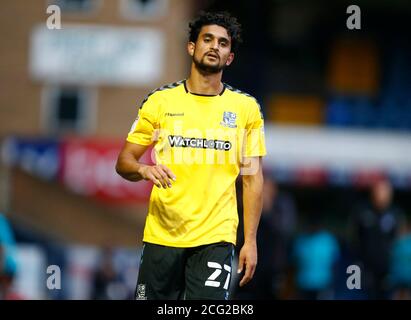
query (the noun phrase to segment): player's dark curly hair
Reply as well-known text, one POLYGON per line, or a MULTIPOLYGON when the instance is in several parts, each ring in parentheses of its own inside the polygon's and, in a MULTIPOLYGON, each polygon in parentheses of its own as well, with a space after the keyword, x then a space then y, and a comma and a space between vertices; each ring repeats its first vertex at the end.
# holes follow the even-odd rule
POLYGON ((231 38, 231 51, 236 52, 239 46, 242 42, 241 33, 241 25, 236 18, 229 13, 225 11, 221 12, 207 12, 201 11, 197 17, 193 21, 189 23, 189 42, 196 42, 201 29, 204 26, 215 24, 225 28, 228 34, 231 38))

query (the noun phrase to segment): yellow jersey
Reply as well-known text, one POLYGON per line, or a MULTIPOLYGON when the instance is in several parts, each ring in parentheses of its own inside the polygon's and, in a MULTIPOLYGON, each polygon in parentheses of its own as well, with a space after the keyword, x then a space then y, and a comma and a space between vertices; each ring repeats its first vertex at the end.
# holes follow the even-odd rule
POLYGON ((235 184, 243 157, 253 157, 264 156, 266 152, 264 137, 264 122, 260 107, 255 98, 225 84, 222 93, 214 96, 198 95, 189 92, 185 80, 153 90, 143 102, 139 110, 138 115, 127 137, 128 142, 146 146, 154 143, 153 154, 154 163, 168 166, 176 177, 176 181, 172 181, 172 188, 163 189, 154 185, 151 194, 144 232, 143 242, 175 247, 191 247, 220 242, 236 243, 238 219, 235 184))

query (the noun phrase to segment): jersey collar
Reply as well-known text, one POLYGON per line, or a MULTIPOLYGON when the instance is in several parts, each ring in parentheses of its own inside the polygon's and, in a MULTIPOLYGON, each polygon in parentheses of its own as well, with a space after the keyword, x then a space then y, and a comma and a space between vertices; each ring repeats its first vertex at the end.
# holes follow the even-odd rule
POLYGON ((210 95, 194 93, 189 91, 186 84, 186 80, 183 81, 184 85, 185 92, 190 94, 198 96, 211 97, 222 96, 226 88, 226 86, 224 82, 223 84, 223 88, 221 92, 217 95, 210 95))

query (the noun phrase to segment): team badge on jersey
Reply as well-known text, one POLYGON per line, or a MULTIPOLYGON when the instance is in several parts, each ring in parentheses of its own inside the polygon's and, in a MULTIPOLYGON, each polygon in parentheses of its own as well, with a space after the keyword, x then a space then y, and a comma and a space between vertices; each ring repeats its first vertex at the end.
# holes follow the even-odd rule
POLYGON ((231 128, 235 128, 237 127, 236 122, 236 117, 237 119, 236 113, 232 112, 224 111, 223 116, 223 120, 220 124, 223 126, 231 128))

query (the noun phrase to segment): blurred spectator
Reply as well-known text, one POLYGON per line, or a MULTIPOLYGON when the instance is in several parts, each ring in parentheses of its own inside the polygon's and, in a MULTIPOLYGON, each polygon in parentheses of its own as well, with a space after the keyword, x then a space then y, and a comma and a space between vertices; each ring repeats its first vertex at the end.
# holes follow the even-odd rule
POLYGON ((16 274, 17 264, 15 256, 15 242, 13 232, 9 224, 7 219, 4 215, 0 213, 0 300, 21 299, 17 295, 13 294, 12 289, 12 285, 15 274, 16 274))
POLYGON ((340 251, 339 244, 335 236, 331 233, 323 228, 320 223, 321 216, 316 214, 309 217, 308 231, 296 237, 292 250, 292 258, 294 263, 295 273, 295 284, 298 291, 298 298, 306 300, 329 299, 333 298, 334 281, 335 279, 334 275, 337 261, 340 255, 340 251))
POLYGON ((95 274, 93 282, 93 288, 92 299, 97 300, 121 300, 130 299, 127 288, 119 276, 115 268, 114 263, 114 254, 113 249, 109 248, 104 248, 102 254, 101 258, 100 265, 95 274))
MULTIPOLYGON (((288 194, 279 190, 277 183, 267 174, 264 178, 263 195, 263 208, 258 230, 257 234, 258 256, 258 262, 255 274, 252 281, 246 286, 242 288, 237 288, 237 294, 236 298, 253 299, 279 299, 285 282, 285 275, 288 263, 288 253, 292 236, 295 229, 296 221, 296 213, 294 199, 288 194)), ((239 234, 239 243, 241 243, 243 236, 239 234)), ((240 223, 242 223, 241 217, 240 213, 240 223)))
POLYGON ((387 278, 389 266, 389 259, 393 242, 396 237, 400 223, 401 217, 399 210, 394 208, 392 204, 393 191, 390 182, 385 179, 380 179, 371 186, 371 192, 370 203, 364 208, 358 211, 354 218, 354 226, 353 230, 354 234, 354 249, 358 250, 358 258, 362 268, 364 285, 367 295, 369 299, 384 299, 388 298, 388 287, 387 278))
POLYGON ((402 228, 400 235, 394 242, 391 254, 390 265, 390 272, 389 279, 390 285, 393 290, 392 298, 397 300, 411 300, 411 224, 409 220, 402 228))
POLYGON ((280 298, 284 289, 287 268, 289 263, 288 259, 289 255, 288 253, 291 246, 291 240, 296 228, 296 208, 294 200, 290 194, 279 190, 277 183, 267 174, 264 182, 263 209, 258 233, 259 241, 258 245, 260 250, 259 261, 261 268, 262 287, 266 287, 265 294, 265 298, 280 298))

